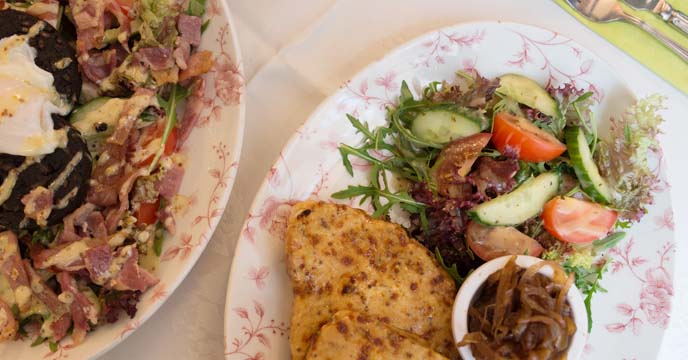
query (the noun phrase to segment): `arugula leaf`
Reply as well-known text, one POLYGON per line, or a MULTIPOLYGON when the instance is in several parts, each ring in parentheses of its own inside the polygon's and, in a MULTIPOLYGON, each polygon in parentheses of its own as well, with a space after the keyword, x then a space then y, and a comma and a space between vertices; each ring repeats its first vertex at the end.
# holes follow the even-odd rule
POLYGON ((149 167, 149 172, 152 172, 157 166, 160 159, 164 152, 166 143, 169 137, 177 123, 177 105, 190 95, 190 89, 181 86, 176 83, 172 88, 168 99, 165 99, 162 95, 158 94, 158 101, 162 108, 165 110, 166 118, 165 126, 160 144, 154 158, 149 167))
POLYGON ((32 347, 38 346, 39 345, 43 343, 48 339, 39 335, 30 345, 32 347))
POLYGON ((162 224, 163 223, 158 222, 156 225, 154 232, 153 250, 157 257, 160 257, 162 253, 162 247, 165 239, 165 235, 164 228, 162 224))
POLYGON ((615 247, 621 240, 625 238, 626 232, 615 232, 604 238, 596 240, 592 242, 593 252, 596 253, 615 247))
POLYGON ((36 245, 37 244, 44 245, 42 246, 48 247, 52 242, 55 238, 55 234, 51 228, 46 228, 42 229, 35 230, 32 234, 32 244, 36 245))
POLYGON ((58 344, 56 342, 50 341, 49 344, 50 351, 54 353, 55 352, 57 352, 58 348, 58 344))
POLYGON ((203 35, 209 26, 210 24, 210 21, 212 20, 208 19, 202 24, 201 28, 201 32, 203 35))
POLYGON ((206 0, 190 0, 186 13, 189 15, 194 16, 202 17, 205 13, 206 4, 206 0))
POLYGON ((361 196, 363 197, 361 203, 370 198, 374 204, 375 210, 372 216, 378 218, 387 214, 391 207, 395 205, 400 205, 406 210, 413 213, 421 213, 425 208, 425 204, 415 201, 406 191, 392 192, 380 188, 378 183, 378 186, 364 186, 360 185, 354 186, 350 185, 347 189, 337 192, 331 195, 334 199, 344 199, 361 196), (386 199, 385 203, 380 202, 381 199, 386 199))
POLYGON ((584 296, 584 301, 588 322, 588 334, 592 329, 592 315, 591 302, 593 294, 600 292, 607 292, 599 283, 603 275, 607 270, 608 261, 603 264, 594 265, 589 268, 579 265, 573 264, 571 258, 567 258, 562 265, 564 269, 567 273, 573 273, 575 276, 575 284, 576 286, 584 296))
POLYGON ((435 256, 437 260, 444 270, 452 277, 456 284, 457 288, 464 282, 465 278, 461 276, 458 272, 457 265, 453 264, 450 268, 446 265, 437 246, 435 249, 435 256))

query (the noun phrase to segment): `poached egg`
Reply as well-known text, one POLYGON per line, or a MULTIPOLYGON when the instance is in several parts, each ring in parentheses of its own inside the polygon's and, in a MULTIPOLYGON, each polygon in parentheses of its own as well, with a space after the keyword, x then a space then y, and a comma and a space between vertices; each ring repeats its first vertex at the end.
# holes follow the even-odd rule
POLYGON ((56 148, 65 146, 67 141, 66 129, 54 130, 54 123, 51 114, 67 115, 71 108, 61 97, 53 85, 54 79, 51 73, 42 69, 35 64, 37 52, 29 43, 31 30, 28 35, 15 35, 0 39, 0 153, 24 156, 39 156, 54 152, 56 148))

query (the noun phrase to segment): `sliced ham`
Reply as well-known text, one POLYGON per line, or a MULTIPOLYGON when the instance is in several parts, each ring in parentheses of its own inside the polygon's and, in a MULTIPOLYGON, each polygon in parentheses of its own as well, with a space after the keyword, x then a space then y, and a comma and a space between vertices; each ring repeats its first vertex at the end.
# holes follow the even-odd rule
POLYGON ((30 305, 31 291, 29 281, 23 266, 16 235, 10 231, 0 232, 0 272, 4 275, 8 282, 10 287, 14 293, 15 301, 21 311, 27 311, 30 305))
POLYGON ((52 318, 57 319, 49 324, 53 341, 58 341, 65 337, 71 325, 71 315, 65 305, 58 300, 57 296, 50 288, 45 285, 40 277, 35 271, 28 260, 23 261, 24 268, 29 278, 33 294, 42 302, 46 305, 51 314, 52 318))
POLYGON ((14 339, 15 336, 18 330, 18 324, 9 305, 0 299, 0 342, 7 340, 14 339))
POLYGON ((105 1, 99 0, 69 0, 69 3, 77 33, 77 49, 80 55, 79 58, 83 58, 83 55, 87 55, 88 50, 99 47, 102 41, 105 29, 105 1))
POLYGON ((88 299, 83 293, 78 290, 76 282, 69 272, 61 272, 57 274, 57 279, 62 290, 60 297, 61 300, 68 304, 72 316, 72 320, 74 325, 72 335, 74 345, 81 344, 90 328, 89 322, 95 325, 98 321, 98 307, 88 299))
POLYGON ((47 220, 52 211, 53 203, 53 192, 50 190, 42 186, 38 186, 30 191, 29 193, 22 197, 21 201, 24 206, 24 213, 27 218, 35 220, 38 225, 42 227, 47 226, 47 220))
POLYGON ((81 68, 85 76, 90 80, 97 84, 107 77, 116 69, 118 60, 118 53, 116 49, 110 49, 102 52, 91 52, 87 60, 81 62, 81 68))
POLYGON ((118 223, 122 218, 124 214, 129 208, 129 195, 133 187, 136 180, 140 177, 148 174, 148 169, 139 169, 130 173, 129 174, 119 190, 119 207, 108 213, 105 220, 105 224, 108 232, 110 234, 114 233, 117 229, 118 223))
POLYGON ((52 267, 64 271, 76 271, 86 268, 82 256, 83 253, 93 246, 85 240, 80 240, 74 242, 61 244, 54 247, 42 250, 33 256, 34 264, 37 269, 46 269, 52 267))
POLYGON ((197 16, 193 16, 185 14, 180 14, 178 18, 177 24, 177 28, 181 37, 185 40, 191 45, 195 46, 199 46, 201 42, 201 37, 202 19, 197 16))
POLYGON ((111 276, 110 271, 110 267, 112 260, 112 251, 109 245, 106 243, 101 245, 91 248, 84 252, 83 256, 85 264, 91 279, 94 283, 102 286, 108 281, 111 276))
POLYGON ((155 95, 154 91, 150 89, 146 89, 140 88, 127 101, 125 104, 114 133, 107 141, 107 143, 122 145, 126 145, 131 132, 138 117, 151 103, 155 95))
POLYGON ((177 46, 173 52, 173 56, 175 63, 179 69, 184 70, 187 68, 191 53, 191 47, 188 41, 179 37, 177 46))
POLYGON ((108 237, 107 229, 105 225, 105 220, 101 212, 94 212, 89 214, 85 221, 82 225, 82 231, 92 237, 100 239, 108 237))
POLYGON ((174 165, 165 171, 161 179, 155 183, 155 190, 157 190, 161 196, 170 201, 174 196, 178 194, 184 174, 184 168, 178 164, 174 164, 174 165))
POLYGON ((95 205, 91 203, 85 203, 63 219, 63 229, 57 239, 57 244, 63 244, 81 240, 81 236, 76 233, 78 224, 85 222, 89 215, 95 211, 95 205))
POLYGON ((138 117, 151 103, 156 93, 149 89, 138 89, 131 98, 127 100, 121 113, 115 131, 107 140, 104 145, 103 150, 96 164, 87 197, 88 202, 104 207, 115 206, 121 200, 121 189, 129 177, 128 169, 126 165, 126 156, 130 137, 138 117))
POLYGON ((121 264, 120 269, 110 282, 109 287, 113 289, 122 291, 129 290, 144 291, 160 281, 146 270, 140 267, 138 263, 138 251, 135 245, 129 245, 119 249, 116 256, 115 265, 121 264))
POLYGON ((172 50, 168 48, 152 47, 147 48, 140 48, 136 51, 135 56, 136 59, 144 64, 150 69, 155 71, 169 69, 175 64, 172 54, 172 50))

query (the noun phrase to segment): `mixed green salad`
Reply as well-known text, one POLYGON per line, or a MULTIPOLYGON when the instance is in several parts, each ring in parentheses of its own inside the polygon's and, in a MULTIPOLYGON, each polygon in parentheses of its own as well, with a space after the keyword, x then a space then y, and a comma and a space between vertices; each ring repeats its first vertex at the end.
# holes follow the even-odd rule
POLYGON ((584 295, 588 313, 588 332, 592 326, 590 305, 593 294, 606 291, 599 284, 609 262, 602 254, 624 238, 626 229, 643 217, 653 200, 653 190, 660 180, 648 164, 648 153, 659 150, 657 137, 662 119, 657 112, 663 108, 661 96, 652 96, 638 101, 619 116, 611 119, 608 134, 600 136, 592 111, 595 96, 570 84, 545 89, 532 79, 517 74, 507 74, 489 80, 476 73, 458 72, 456 82, 430 82, 417 97, 404 81, 397 106, 388 109, 388 124, 374 129, 349 114, 348 119, 364 139, 358 146, 343 144, 339 148, 345 168, 353 175, 351 156, 365 160, 371 167, 369 183, 349 187, 332 195, 336 199, 361 197, 361 203, 370 200, 376 217, 389 217, 391 210, 398 206, 410 215, 409 232, 437 256, 438 260, 458 284, 481 263, 503 255, 532 255, 561 263, 567 272, 575 274, 575 284, 584 295))

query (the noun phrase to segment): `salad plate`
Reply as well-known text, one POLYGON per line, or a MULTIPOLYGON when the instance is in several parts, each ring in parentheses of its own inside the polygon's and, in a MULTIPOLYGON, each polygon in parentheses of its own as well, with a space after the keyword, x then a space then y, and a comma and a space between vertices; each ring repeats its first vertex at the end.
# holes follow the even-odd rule
MULTIPOLYGON (((155 278, 140 295, 135 316, 130 317, 123 313, 115 323, 101 324, 87 335, 77 346, 68 337, 58 343, 38 342, 32 346, 33 339, 26 338, 16 341, 5 341, 0 344, 0 359, 86 359, 98 357, 128 337, 159 309, 186 277, 204 250, 222 216, 234 182, 243 141, 245 105, 242 97, 244 90, 243 67, 235 30, 226 3, 218 0, 197 3, 195 11, 205 15, 201 38, 194 48, 208 56, 202 80, 195 83, 205 87, 203 91, 196 85, 194 95, 195 107, 180 105, 177 111, 190 124, 177 143, 176 153, 182 154, 178 158, 185 174, 177 194, 187 201, 173 212, 176 229, 173 235, 167 235, 155 251, 160 256, 146 266, 155 278)), ((45 1, 46 8, 58 5, 51 1, 45 1)), ((165 151, 167 157, 167 145, 163 143, 165 151)))
MULTIPOLYGON (((607 136, 611 118, 620 116, 636 99, 613 67, 574 41, 555 32, 528 25, 502 22, 477 22, 457 25, 433 31, 407 43, 361 71, 318 107, 282 150, 257 194, 240 235, 228 284, 225 314, 225 358, 230 359, 290 359, 289 331, 293 296, 287 269, 284 237, 291 207, 302 200, 313 199, 342 203, 362 208, 372 214, 372 206, 357 199, 335 200, 331 195, 353 185, 368 184, 371 165, 351 156, 352 177, 343 164, 339 148, 343 144, 358 146, 364 139, 347 118, 348 113, 372 129, 387 124, 387 109, 397 106, 402 82, 406 83, 416 98, 422 95, 422 89, 432 82, 455 81, 459 70, 468 73, 477 72, 489 79, 510 73, 526 76, 544 86, 556 88, 567 83, 590 93, 591 107, 601 137, 607 136)), ((656 358, 671 312, 671 299, 673 294, 674 228, 670 195, 661 148, 649 155, 649 167, 659 181, 653 187, 654 201, 640 222, 634 223, 623 240, 604 253, 610 264, 600 283, 607 292, 599 292, 592 299, 592 327, 583 354, 582 359, 633 358, 656 358)), ((393 221, 404 223, 407 219, 394 217, 393 221)))

